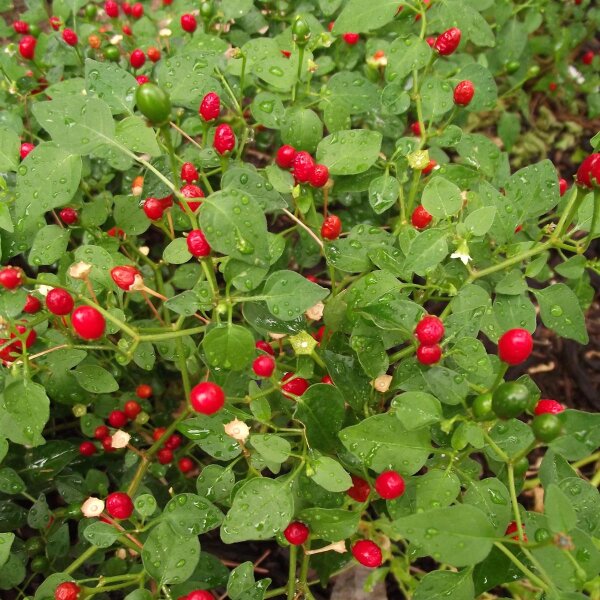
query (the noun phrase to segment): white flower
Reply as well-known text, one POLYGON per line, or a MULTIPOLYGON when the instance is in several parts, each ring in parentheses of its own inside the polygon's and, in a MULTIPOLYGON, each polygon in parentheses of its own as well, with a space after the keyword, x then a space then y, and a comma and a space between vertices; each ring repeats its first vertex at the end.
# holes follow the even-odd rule
POLYGON ((36 288, 40 295, 44 297, 46 297, 49 292, 53 289, 55 289, 51 286, 45 285, 38 285, 36 288))
POLYGON ((456 258, 460 259, 463 263, 465 265, 467 265, 469 261, 473 260, 472 259, 468 253, 463 253, 459 251, 455 251, 457 252, 452 253, 450 257, 452 259, 456 258))
POLYGON ((128 291, 142 291, 146 289, 143 278, 140 274, 136 274, 134 277, 134 281, 130 287, 128 291))
POLYGON ((305 312, 306 317, 312 320, 319 321, 323 316, 325 305, 321 302, 319 302, 307 310, 305 312))
POLYGON ((98 498, 94 497, 88 497, 81 506, 81 511, 84 516, 88 518, 98 517, 104 510, 105 505, 104 501, 98 498))
POLYGON ((112 448, 119 449, 124 448, 128 445, 131 438, 130 434, 129 434, 122 430, 117 430, 112 436, 111 440, 111 444, 112 448))
POLYGON ((271 333, 269 332, 268 336, 275 340, 278 340, 283 338, 286 337, 287 334, 283 334, 271 333))
POLYGON ((162 37, 170 37, 172 34, 172 30, 168 28, 163 28, 159 30, 159 36, 162 37))
POLYGON ((388 391, 392 380, 392 376, 386 374, 378 377, 374 380, 372 382, 373 387, 379 392, 384 393, 388 391))
POLYGON ((92 265, 86 262, 80 261, 71 265, 68 270, 68 275, 74 279, 86 279, 89 275, 92 269, 92 265))
POLYGON ((338 553, 343 554, 347 552, 346 542, 342 540, 331 544, 321 548, 312 550, 305 551, 305 554, 309 555, 322 553, 324 552, 333 551, 338 553))
POLYGON ((247 439, 249 437, 250 429, 244 422, 236 418, 232 421, 224 425, 225 434, 240 442, 244 443, 247 439))
POLYGON ((568 68, 568 72, 571 77, 579 84, 581 85, 581 84, 585 83, 585 78, 581 72, 576 68, 572 65, 571 64, 568 68))
POLYGON ((121 35, 115 35, 110 39, 110 43, 113 45, 117 45, 123 40, 123 36, 121 35))
POLYGON ((145 256, 148 256, 150 251, 149 247, 147 246, 143 246, 139 247, 139 252, 145 256))
POLYGON ((115 553, 115 557, 116 557, 122 560, 125 560, 127 556, 127 553, 125 549, 123 548, 119 548, 115 553))

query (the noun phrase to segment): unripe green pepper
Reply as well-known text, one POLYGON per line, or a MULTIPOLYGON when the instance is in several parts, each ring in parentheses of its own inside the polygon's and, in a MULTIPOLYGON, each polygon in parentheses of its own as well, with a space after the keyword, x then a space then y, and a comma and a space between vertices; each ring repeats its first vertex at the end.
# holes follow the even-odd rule
POLYGON ((294 42, 300 47, 306 46, 311 35, 311 32, 307 22, 301 17, 298 17, 295 21, 292 27, 292 31, 294 42))
POLYGON ((162 89, 154 83, 145 83, 137 88, 135 97, 137 106, 141 113, 154 125, 159 126, 165 124, 169 119, 171 112, 171 103, 168 94, 162 89))

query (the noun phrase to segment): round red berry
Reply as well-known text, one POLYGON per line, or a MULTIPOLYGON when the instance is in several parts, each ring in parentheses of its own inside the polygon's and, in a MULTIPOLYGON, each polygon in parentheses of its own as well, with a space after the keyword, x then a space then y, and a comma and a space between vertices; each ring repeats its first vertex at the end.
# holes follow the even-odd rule
POLYGON ((113 452, 116 450, 112 445, 112 436, 108 435, 102 439, 101 443, 105 452, 113 452))
POLYGON ((326 185, 329 179, 329 172, 328 168, 324 165, 320 164, 316 164, 310 176, 309 181, 310 185, 316 188, 320 188, 326 185))
POLYGON ((220 114, 221 108, 220 99, 219 95, 213 92, 210 92, 204 96, 199 107, 199 114, 204 121, 208 122, 218 118, 220 114))
POLYGON ((154 441, 157 441, 163 437, 166 432, 166 428, 164 427, 157 427, 153 432, 152 436, 154 441))
POLYGON ((280 168, 285 169, 289 169, 292 167, 294 159, 297 153, 296 149, 289 145, 282 145, 278 150, 276 156, 276 163, 280 168))
POLYGON ((338 238, 342 230, 342 224, 341 220, 338 216, 334 215, 329 215, 323 222, 321 229, 321 236, 325 239, 332 241, 338 238))
POLYGON ((145 63, 146 57, 144 52, 140 49, 136 49, 131 52, 130 58, 130 63, 133 68, 138 69, 142 67, 145 63))
POLYGON ((76 46, 78 42, 78 37, 76 33, 72 30, 68 28, 65 28, 62 33, 62 37, 65 42, 66 43, 71 46, 76 46))
POLYGON ((444 326, 442 321, 438 317, 429 315, 422 318, 418 323, 415 329, 415 334, 420 343, 426 345, 431 345, 436 344, 444 337, 444 326))
POLYGON ((104 5, 104 9, 107 15, 111 18, 117 18, 119 14, 119 7, 117 3, 113 0, 107 0, 104 5))
POLYGON ((125 403, 123 410, 127 417, 131 420, 135 419, 142 409, 139 403, 133 400, 130 400, 125 403))
POLYGON ((591 65, 594 59, 594 53, 591 49, 583 54, 582 59, 583 64, 587 65, 591 65))
POLYGON ((129 265, 125 265, 114 267, 110 272, 111 277, 115 284, 121 289, 125 291, 130 291, 137 278, 139 279, 142 276, 137 268, 129 265))
POLYGON ((28 293, 24 307, 22 311, 28 314, 34 314, 38 312, 41 308, 41 304, 40 300, 36 297, 28 293))
POLYGON ((142 85, 149 82, 149 78, 145 75, 137 75, 136 78, 138 85, 142 85))
POLYGON ((267 355, 261 355, 254 360, 252 367, 255 374, 260 377, 270 377, 273 373, 275 369, 275 360, 271 356, 267 355))
POLYGON ((11 290, 15 289, 21 286, 22 284, 23 273, 22 273, 21 269, 13 267, 8 266, 0 269, 0 285, 5 288, 11 290))
POLYGON ((181 173, 180 175, 182 180, 189 184, 191 184, 197 181, 199 177, 198 171, 192 163, 187 162, 182 165, 181 169, 181 173))
POLYGON ((315 162, 311 155, 305 151, 301 151, 296 154, 293 160, 292 166, 295 179, 301 183, 308 183, 315 167, 315 162))
POLYGON ((455 27, 446 31, 438 36, 434 44, 434 48, 440 55, 445 56, 452 54, 457 49, 461 39, 461 30, 455 27))
POLYGON ((149 219, 154 221, 162 218, 165 210, 165 207, 163 203, 160 199, 150 197, 145 200, 143 206, 143 210, 145 214, 149 219))
POLYGON ((267 353, 274 357, 275 354, 274 350, 272 347, 269 343, 263 340, 259 340, 255 342, 255 346, 257 349, 267 353))
POLYGON ((299 377, 295 377, 295 374, 291 372, 286 372, 282 378, 282 384, 281 389, 284 396, 291 398, 290 394, 297 396, 303 395, 310 385, 306 379, 299 377))
POLYGON ((153 390, 151 386, 147 384, 141 384, 137 386, 136 390, 136 394, 139 398, 144 399, 150 398, 153 394, 153 390))
POLYGON ((498 341, 498 355, 501 360, 511 365, 516 365, 525 361, 531 354, 533 347, 533 342, 531 334, 527 330, 516 328, 508 331, 503 334, 498 341))
POLYGON ((535 415, 552 414, 556 415, 564 411, 565 407, 560 403, 555 400, 551 399, 540 399, 537 404, 534 410, 535 415))
POLYGON ((284 535, 287 541, 292 545, 301 545, 308 539, 309 533, 309 528, 304 524, 300 522, 296 521, 289 524, 284 531, 284 535))
POLYGON ((79 449, 79 453, 83 456, 89 457, 90 456, 94 455, 96 452, 96 447, 92 442, 88 441, 85 441, 80 444, 79 449))
POLYGON ((379 475, 375 481, 375 488, 379 496, 387 500, 393 500, 403 495, 405 490, 405 482, 401 475, 395 471, 389 470, 390 471, 385 471, 379 475))
POLYGON ((34 149, 35 148, 34 144, 27 142, 25 142, 21 144, 20 149, 20 155, 21 159, 25 159, 34 149))
POLYGON ((559 188, 560 196, 562 197, 566 192, 568 188, 568 183, 565 178, 560 178, 559 181, 559 188))
POLYGON ((432 345, 424 345, 422 344, 418 346, 416 353, 417 360, 422 364, 427 365, 431 365, 437 363, 441 359, 442 353, 442 348, 438 344, 432 345))
POLYGON ((171 449, 167 448, 161 448, 157 453, 157 458, 160 464, 168 464, 172 462, 174 457, 171 449))
POLYGON ((126 413, 120 410, 113 410, 109 415, 107 420, 110 425, 115 428, 119 428, 123 427, 127 424, 128 420, 126 413))
POLYGON ((593 153, 584 159, 577 172, 576 181, 578 185, 590 188, 600 185, 600 153, 593 153))
POLYGON ((236 140, 235 135, 231 127, 227 124, 220 124, 215 131, 213 143, 213 147, 218 154, 223 155, 230 152, 234 149, 236 140))
POLYGON ((357 44, 360 39, 360 35, 357 33, 348 32, 350 33, 347 33, 343 34, 343 40, 349 45, 353 45, 357 44))
POLYGON ((74 224, 78 219, 78 212, 73 208, 68 207, 63 209, 59 211, 59 216, 64 223, 68 225, 74 224))
POLYGON ((468 106, 471 102, 474 96, 475 90, 474 86, 472 82, 468 80, 464 80, 457 84, 454 90, 454 103, 459 106, 468 106))
POLYGON ((30 35, 26 35, 19 41, 19 52, 21 56, 25 59, 30 60, 34 58, 37 41, 36 38, 30 35))
POLYGON ((196 590, 189 593, 185 598, 185 600, 215 600, 213 595, 209 592, 205 590, 196 590))
POLYGON ((142 4, 138 2, 131 6, 131 15, 135 20, 139 19, 143 16, 144 12, 144 8, 142 4))
POLYGON ((212 382, 202 382, 194 387, 191 391, 190 398, 191 405, 195 411, 203 414, 210 415, 219 411, 223 406, 225 402, 225 395, 223 389, 218 385, 212 382))
POLYGON ((410 126, 410 128, 412 132, 415 136, 420 136, 421 134, 421 129, 420 124, 417 120, 417 122, 413 122, 410 126))
POLYGON ((106 510, 110 516, 116 519, 127 519, 132 515, 134 506, 132 501, 129 495, 123 492, 115 492, 108 495, 105 502, 106 510))
POLYGON ((358 502, 365 502, 369 497, 371 489, 369 483, 361 477, 354 475, 351 476, 353 486, 347 490, 347 493, 350 497, 358 502))
POLYGON ((182 437, 177 434, 171 434, 165 443, 165 447, 171 450, 176 450, 180 446, 182 442, 182 437))
POLYGON ((151 61, 155 63, 159 61, 161 56, 160 50, 154 46, 150 46, 152 47, 149 47, 146 53, 148 57, 151 61))
POLYGON ((412 214, 411 218, 411 222, 413 226, 417 229, 421 230, 427 227, 431 222, 433 217, 422 205, 418 205, 415 209, 412 214))
POLYGON ((361 540, 352 545, 352 553, 355 559, 362 565, 369 568, 377 568, 382 564, 383 560, 381 550, 378 545, 371 541, 367 540, 361 540))
POLYGON ((209 256, 211 252, 211 248, 204 234, 201 230, 193 230, 189 232, 187 239, 187 244, 188 250, 192 256, 200 258, 209 256))
MULTIPOLYGON (((180 190, 182 194, 186 199, 197 198, 205 198, 204 193, 200 187, 196 185, 192 184, 186 184, 180 190)), ((192 212, 195 212, 202 204, 199 200, 198 202, 194 201, 186 200, 187 205, 192 212)), ((184 210, 183 206, 181 205, 182 210, 184 210)))
POLYGON ((186 457, 182 457, 178 462, 178 467, 181 472, 185 474, 186 473, 190 472, 194 467, 194 463, 190 458, 186 457))
MULTIPOLYGON (((506 537, 510 535, 514 540, 519 540, 518 527, 517 523, 515 521, 511 521, 507 527, 505 533, 506 537), (517 534, 515 535, 512 534, 517 534)), ((525 533, 523 533, 523 541, 527 542, 528 541, 527 537, 525 533)), ((524 525, 523 528, 524 530, 524 525)))
POLYGON ((46 300, 46 306, 51 313, 60 316, 68 315, 73 309, 74 305, 74 301, 71 295, 66 290, 59 288, 54 288, 47 293, 46 300))
POLYGON ((80 591, 80 587, 74 582, 63 582, 58 585, 55 590, 54 595, 54 600, 78 600, 80 591))
POLYGON ((189 33, 194 33, 197 27, 197 20, 193 14, 186 13, 181 16, 180 21, 181 26, 183 30, 189 33))
POLYGON ((133 32, 132 31, 129 25, 126 24, 122 26, 122 31, 124 35, 131 36, 133 32))
POLYGON ((109 436, 109 430, 107 426, 105 425, 99 425, 94 431, 94 438, 100 440, 102 440, 108 436, 109 436))
POLYGON ((334 383, 332 379, 329 375, 326 375, 321 378, 321 383, 327 384, 330 385, 334 385, 334 383))
POLYGON ((20 20, 16 20, 18 21, 13 22, 13 28, 16 33, 21 34, 28 34, 29 32, 29 24, 26 22, 20 20))
POLYGON ((77 334, 82 338, 88 340, 93 340, 101 338, 104 335, 106 324, 104 316, 95 308, 88 306, 82 306, 75 309, 72 314, 71 319, 72 325, 77 334))

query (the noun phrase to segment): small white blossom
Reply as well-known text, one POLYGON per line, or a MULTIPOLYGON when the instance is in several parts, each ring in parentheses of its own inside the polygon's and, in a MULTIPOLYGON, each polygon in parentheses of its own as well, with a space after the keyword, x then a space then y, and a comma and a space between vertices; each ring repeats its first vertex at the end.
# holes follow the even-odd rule
POLYGON ((377 377, 372 383, 373 387, 379 392, 384 393, 388 391, 392 380, 392 376, 387 374, 377 377))
POLYGON ((462 264, 467 265, 469 261, 473 260, 472 259, 468 253, 464 253, 459 251, 455 251, 457 252, 452 253, 450 257, 450 258, 455 259, 455 258, 459 259, 464 263, 462 264))
POLYGON ((240 442, 244 443, 247 439, 249 437, 250 429, 244 422, 236 418, 232 421, 224 425, 225 434, 240 442))
POLYGON ((283 334, 271 333, 269 332, 268 336, 275 340, 283 339, 288 334, 283 334))
POLYGON ((149 247, 147 246, 143 246, 139 247, 139 252, 145 256, 148 256, 150 251, 149 247))
POLYGON ((36 287, 36 288, 40 295, 44 297, 46 297, 49 292, 53 289, 55 289, 51 286, 45 285, 40 285, 36 287))
POLYGON ((115 35, 110 39, 110 43, 113 45, 117 45, 123 40, 123 36, 121 35, 115 35))
POLYGON ((305 551, 305 554, 309 555, 322 553, 330 551, 333 551, 338 553, 343 554, 347 552, 346 542, 342 540, 331 544, 321 548, 312 550, 305 551))
POLYGON ((172 34, 172 30, 168 28, 163 28, 159 30, 159 36, 162 37, 170 37, 172 34))
POLYGON ((68 275, 74 279, 86 279, 89 275, 92 269, 92 265, 86 262, 80 261, 71 265, 68 270, 68 275))
POLYGON ((115 553, 115 557, 121 559, 121 560, 125 560, 127 556, 127 553, 125 549, 123 548, 119 548, 115 553))
POLYGON ((310 319, 315 321, 319 321, 323 316, 325 305, 321 302, 319 302, 307 310, 305 312, 306 317, 310 319))
POLYGON ((145 286, 143 278, 140 274, 136 274, 134 277, 134 281, 130 287, 128 291, 142 291, 146 289, 145 286))
POLYGON ((104 501, 98 498, 94 497, 88 497, 81 506, 81 511, 84 516, 88 518, 98 517, 104 510, 105 505, 104 501))
POLYGON ((131 438, 130 434, 122 430, 117 430, 112 436, 111 440, 111 444, 112 448, 119 449, 124 448, 128 445, 131 438))

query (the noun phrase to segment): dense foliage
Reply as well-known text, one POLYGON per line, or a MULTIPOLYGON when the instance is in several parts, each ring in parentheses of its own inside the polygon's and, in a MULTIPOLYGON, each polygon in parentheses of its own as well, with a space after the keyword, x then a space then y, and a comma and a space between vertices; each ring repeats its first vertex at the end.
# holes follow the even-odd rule
POLYGON ((414 599, 502 597, 577 600, 600 595, 600 476, 585 476, 600 457, 600 418, 541 396, 533 376, 507 377, 508 369, 529 359, 540 323, 559 336, 587 343, 584 315, 594 296, 588 271, 600 268, 588 249, 600 232, 600 139, 581 124, 600 115, 599 64, 593 37, 600 24, 596 2, 533 0, 225 0, 128 3, 30 0, 24 12, 0 27, 7 41, 0 56, 0 207, 2 339, 0 343, 0 588, 11 598, 52 599, 103 598, 211 600, 310 599, 335 574, 358 562, 372 569, 367 587, 385 579, 399 595, 414 599), (289 557, 289 582, 278 573, 255 574, 260 546, 289 557), (225 560, 224 545, 235 545, 238 567, 225 560), (550 159, 560 154, 563 179, 550 159))

